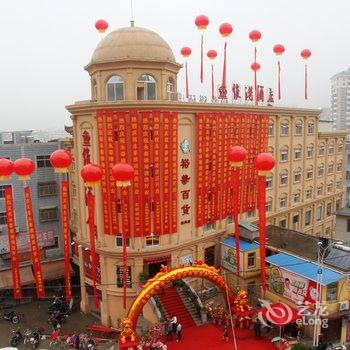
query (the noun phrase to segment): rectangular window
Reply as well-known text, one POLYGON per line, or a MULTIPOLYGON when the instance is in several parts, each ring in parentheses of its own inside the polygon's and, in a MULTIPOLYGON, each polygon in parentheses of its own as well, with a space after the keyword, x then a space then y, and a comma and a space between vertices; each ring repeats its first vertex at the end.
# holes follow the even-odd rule
POLYGON ((350 219, 347 219, 347 232, 350 232, 350 219))
POLYGON ((327 187, 327 192, 329 193, 333 191, 333 183, 332 182, 328 184, 327 187))
POLYGON ((337 172, 340 172, 342 169, 342 163, 340 162, 338 163, 337 164, 337 172))
POLYGON ((309 210, 305 212, 305 226, 309 226, 311 223, 311 210, 309 210))
POLYGON ((7 219, 6 212, 0 212, 0 225, 6 225, 7 223, 7 219))
POLYGON ((323 194, 323 187, 321 186, 320 185, 317 189, 317 195, 320 196, 323 194))
POLYGON ((232 224, 234 220, 233 219, 233 215, 232 217, 231 215, 227 217, 226 222, 228 224, 232 224))
MULTIPOLYGON (((118 234, 116 237, 116 246, 118 247, 122 247, 123 245, 123 239, 121 234, 118 234)), ((130 239, 128 236, 126 239, 126 246, 129 247, 130 247, 130 239)))
POLYGON ((319 146, 318 156, 319 154, 319 156, 323 156, 325 152, 325 150, 324 146, 319 146))
POLYGON ((274 124, 272 123, 270 123, 268 129, 268 134, 269 136, 273 136, 274 132, 274 124))
POLYGON ((286 207, 287 203, 287 197, 281 197, 280 200, 280 207, 282 208, 286 207))
POLYGON ((294 182, 297 183, 301 181, 301 172, 295 172, 294 175, 294 182))
POLYGON ((39 168, 52 167, 50 161, 50 155, 37 155, 36 158, 37 168, 39 168))
POLYGON ((256 256, 255 252, 251 253, 248 253, 248 268, 253 267, 255 267, 255 254, 256 256))
POLYGON ((333 155, 334 153, 334 147, 332 146, 331 145, 328 149, 328 153, 329 155, 333 155))
POLYGON ((339 190, 343 189, 342 188, 342 182, 340 181, 339 180, 336 184, 336 188, 339 190))
POLYGON ((293 215, 293 229, 295 230, 299 230, 299 215, 295 215, 294 217, 293 215))
POLYGON ((288 182, 288 175, 286 174, 282 174, 280 177, 280 184, 282 185, 286 185, 288 182))
POLYGON ((284 228, 286 228, 286 219, 282 219, 281 221, 280 219, 279 226, 279 227, 284 228))
POLYGON ((271 189, 273 185, 273 178, 272 176, 268 176, 267 178, 266 176, 266 189, 271 189))
POLYGON ((297 160, 301 159, 301 153, 302 155, 301 149, 297 148, 299 149, 295 149, 294 154, 295 152, 295 160, 297 160))
POLYGON ((284 162, 288 160, 288 152, 287 150, 283 150, 282 152, 281 150, 281 162, 284 162))
POLYGON ((0 198, 4 198, 5 196, 5 188, 7 187, 11 187, 11 185, 0 185, 0 198))
POLYGON ((332 214, 332 203, 328 203, 327 206, 327 216, 331 216, 332 214))
POLYGON ((316 210, 316 220, 319 221, 322 219, 322 206, 318 206, 316 210))
POLYGON ((247 218, 251 218, 255 216, 255 211, 248 211, 246 214, 247 218))
POLYGON ((159 236, 151 235, 152 236, 147 236, 146 239, 146 246, 152 246, 159 245, 159 236))
POLYGON ((272 211, 272 201, 270 200, 271 201, 267 201, 266 204, 266 212, 268 212, 272 211))
POLYGON ((295 203, 299 203, 301 198, 301 196, 299 192, 297 193, 295 193, 293 197, 293 202, 295 203))
POLYGON ((328 174, 332 174, 333 172, 333 163, 332 163, 328 165, 328 174))
POLYGON ((337 299, 337 289, 338 283, 336 282, 334 283, 332 283, 327 286, 327 301, 336 301, 337 299))
MULTIPOLYGON (((123 266, 117 266, 116 276, 117 278, 117 286, 118 288, 122 288, 124 284, 123 283, 124 280, 123 275, 124 277, 123 270, 123 266)), ((127 266, 126 273, 126 287, 128 288, 132 288, 131 268, 131 267, 132 266, 127 266)))
POLYGON ((313 147, 308 147, 307 150, 307 158, 312 158, 313 156, 313 147))
POLYGON ((281 124, 281 136, 288 136, 289 132, 289 125, 287 124, 281 124))
POLYGON ((56 196, 57 194, 57 187, 56 182, 52 181, 50 182, 39 182, 38 185, 37 190, 38 188, 38 197, 56 196))
POLYGON ((39 220, 41 223, 48 222, 58 221, 58 207, 53 207, 49 208, 40 208, 39 211, 39 220))
POLYGON ((312 189, 308 189, 307 191, 306 189, 306 199, 311 199, 312 197, 312 189))
POLYGON ((339 210, 341 205, 341 200, 336 200, 336 210, 339 210))
POLYGON ((322 165, 323 166, 319 166, 318 169, 318 176, 323 176, 324 174, 324 166, 322 165))
POLYGON ((306 178, 307 180, 311 180, 313 177, 313 170, 311 169, 307 169, 306 178))

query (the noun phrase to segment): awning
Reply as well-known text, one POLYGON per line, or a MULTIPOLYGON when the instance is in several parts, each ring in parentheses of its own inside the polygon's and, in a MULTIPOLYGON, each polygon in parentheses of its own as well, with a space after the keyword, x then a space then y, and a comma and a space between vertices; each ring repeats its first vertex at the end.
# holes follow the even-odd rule
MULTIPOLYGON (((53 261, 43 262, 41 266, 42 266, 42 272, 44 281, 50 281, 62 278, 64 278, 65 274, 64 260, 55 260, 57 261, 53 261)), ((71 266, 69 264, 70 272, 71 276, 73 276, 74 272, 71 266)))
POLYGON ((171 261, 171 257, 170 255, 168 256, 164 256, 148 258, 144 258, 144 264, 148 265, 150 264, 161 263, 171 261))
POLYGON ((286 304, 282 303, 275 303, 268 306, 269 307, 264 307, 257 312, 257 314, 262 316, 266 320, 278 326, 284 326, 293 323, 298 319, 302 317, 299 314, 298 310, 295 309, 286 304))
MULTIPOLYGON (((23 266, 25 267, 20 267, 20 274, 21 284, 22 286, 27 285, 33 284, 36 282, 32 273, 31 266, 23 266)), ((9 270, 4 270, 0 271, 0 289, 9 289, 13 288, 12 270, 8 269, 9 270)))

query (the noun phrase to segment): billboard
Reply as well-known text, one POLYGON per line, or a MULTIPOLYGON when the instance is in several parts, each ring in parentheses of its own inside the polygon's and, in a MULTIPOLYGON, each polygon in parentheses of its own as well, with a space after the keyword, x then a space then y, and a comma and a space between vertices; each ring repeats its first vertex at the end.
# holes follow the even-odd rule
MULTIPOLYGON (((221 247, 221 266, 233 272, 236 272, 237 267, 236 252, 235 247, 230 247, 222 244, 221 247)), ((243 272, 243 265, 244 267, 243 260, 243 254, 241 251, 240 256, 240 260, 241 264, 240 269, 240 274, 244 273, 243 272)))

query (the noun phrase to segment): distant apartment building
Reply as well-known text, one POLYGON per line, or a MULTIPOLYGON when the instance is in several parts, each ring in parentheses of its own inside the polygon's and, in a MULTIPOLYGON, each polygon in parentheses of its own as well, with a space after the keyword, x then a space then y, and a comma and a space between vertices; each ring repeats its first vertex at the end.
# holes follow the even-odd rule
MULTIPOLYGON (((13 161, 24 156, 35 161, 36 169, 27 183, 30 187, 31 191, 36 230, 42 263, 43 276, 45 281, 60 279, 64 276, 60 212, 60 175, 54 173, 49 160, 51 153, 61 147, 59 141, 48 142, 36 142, 29 130, 24 132, 0 133, 0 157, 9 159, 13 161)), ((10 268, 10 262, 9 245, 7 233, 7 222, 4 195, 5 186, 11 186, 13 191, 18 253, 21 264, 21 285, 29 285, 34 284, 34 278, 31 267, 31 257, 29 239, 27 228, 25 208, 23 193, 23 182, 19 180, 17 176, 13 175, 10 181, 0 183, 0 293, 12 287, 12 276, 10 268)))
POLYGON ((341 72, 331 77, 331 113, 333 122, 333 126, 334 130, 343 130, 350 131, 350 69, 341 72))

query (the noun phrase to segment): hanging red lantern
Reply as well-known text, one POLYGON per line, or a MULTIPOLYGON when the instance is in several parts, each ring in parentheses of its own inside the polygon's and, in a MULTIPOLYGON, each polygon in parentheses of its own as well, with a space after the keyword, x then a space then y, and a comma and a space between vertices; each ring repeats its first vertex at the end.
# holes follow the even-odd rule
POLYGON ((191 54, 192 50, 191 52, 191 48, 187 47, 183 47, 181 50, 181 53, 184 58, 188 58, 191 54))
POLYGON ((99 20, 95 22, 95 27, 98 31, 99 33, 103 33, 107 30, 108 26, 108 22, 102 19, 99 20))
POLYGON ((26 181, 30 179, 30 175, 34 172, 35 168, 35 164, 34 161, 28 158, 20 158, 15 161, 13 165, 14 165, 14 172, 18 175, 20 180, 25 181, 26 181))
POLYGON ((210 50, 207 52, 207 56, 210 60, 214 60, 217 56, 217 52, 214 50, 210 50))
POLYGON ((14 167, 13 162, 8 159, 4 158, 0 158, 0 181, 5 181, 9 180, 14 170, 14 167))
POLYGON ((260 153, 255 157, 254 161, 254 165, 255 167, 258 171, 259 176, 266 176, 268 172, 272 170, 275 165, 275 158, 269 153, 260 153))
POLYGON ((53 152, 50 157, 50 162, 56 173, 67 173, 68 169, 72 162, 72 156, 68 151, 60 149, 53 152))
MULTIPOLYGON (((186 97, 188 100, 189 96, 189 90, 188 73, 188 68, 187 61, 186 59, 185 66, 185 81, 186 97)), ((188 58, 190 55, 192 51, 191 52, 191 48, 187 47, 183 47, 181 50, 181 53, 184 58, 188 58)))
POLYGON ((100 167, 100 166, 91 163, 86 165, 81 169, 80 173, 86 187, 91 187, 95 186, 101 181, 102 177, 102 171, 100 167))
POLYGON ((195 24, 198 28, 200 30, 205 30, 209 23, 209 18, 207 16, 203 15, 198 15, 195 20, 195 24))
POLYGON ((246 149, 240 146, 232 146, 234 147, 230 147, 228 154, 228 159, 230 163, 231 167, 241 167, 243 166, 243 162, 246 158, 248 153, 246 149))
POLYGON ((251 65, 251 69, 255 72, 259 71, 261 67, 260 68, 260 64, 257 62, 253 62, 251 65))
POLYGON ((249 38, 250 38, 252 42, 257 42, 261 37, 261 32, 257 30, 254 30, 249 33, 249 38))
POLYGON ((219 30, 220 34, 224 37, 229 37, 233 30, 233 28, 231 24, 227 23, 224 23, 220 25, 219 30))
POLYGON ((274 53, 278 56, 283 54, 285 50, 285 47, 281 44, 276 44, 273 48, 274 53))
POLYGON ((302 58, 306 60, 307 59, 311 56, 311 51, 309 49, 305 49, 303 50, 302 50, 300 54, 302 58))
POLYGON ((113 166, 112 170, 112 174, 117 183, 117 187, 126 187, 131 186, 131 180, 134 176, 134 169, 130 164, 126 163, 118 163, 113 166))

